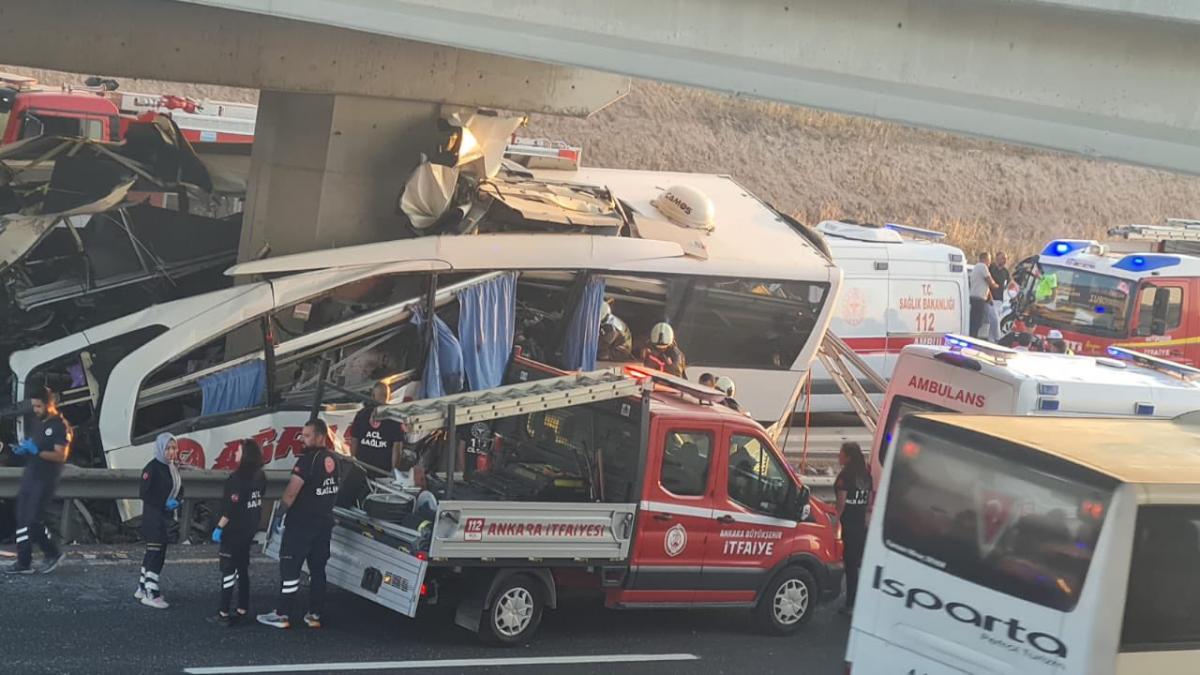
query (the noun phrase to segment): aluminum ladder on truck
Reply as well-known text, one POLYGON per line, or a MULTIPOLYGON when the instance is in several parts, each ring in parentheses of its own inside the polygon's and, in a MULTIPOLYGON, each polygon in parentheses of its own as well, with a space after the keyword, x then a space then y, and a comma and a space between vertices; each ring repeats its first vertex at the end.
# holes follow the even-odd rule
POLYGON ((1140 241, 1161 242, 1161 252, 1200 255, 1200 220, 1178 219, 1168 219, 1166 225, 1140 225, 1132 224, 1108 229, 1108 235, 1130 241, 1140 241))
MULTIPOLYGON (((879 410, 852 371, 857 370, 881 390, 886 391, 887 383, 841 339, 831 332, 827 332, 817 351, 817 357, 842 393, 849 402, 865 428, 873 435, 878 422, 879 410)), ((806 382, 811 376, 811 369, 798 383, 780 418, 766 430, 768 435, 778 444, 785 435, 785 431, 790 429, 792 416, 805 390, 806 382)))
POLYGON ((392 419, 404 424, 410 433, 426 433, 452 425, 459 425, 637 395, 643 391, 642 381, 615 368, 579 373, 513 384, 476 392, 465 392, 428 400, 417 400, 404 403, 378 406, 375 413, 376 419, 392 419))
POLYGON ((887 391, 887 382, 880 376, 855 352, 842 340, 831 332, 827 332, 816 353, 824 367, 854 410, 866 429, 873 435, 878 424, 879 410, 865 390, 854 371, 858 371, 882 391, 887 391))

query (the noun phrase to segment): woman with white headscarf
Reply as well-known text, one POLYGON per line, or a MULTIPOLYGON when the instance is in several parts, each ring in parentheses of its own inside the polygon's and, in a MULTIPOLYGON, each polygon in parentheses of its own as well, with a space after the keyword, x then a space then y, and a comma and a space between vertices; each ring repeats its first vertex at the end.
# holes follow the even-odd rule
POLYGON ((161 595, 160 577, 165 561, 168 538, 182 492, 182 487, 178 465, 178 443, 174 436, 168 433, 158 434, 155 443, 155 456, 143 470, 139 492, 143 507, 141 534, 146 543, 146 550, 141 571, 141 575, 135 597, 145 605, 159 610, 170 607, 161 595))

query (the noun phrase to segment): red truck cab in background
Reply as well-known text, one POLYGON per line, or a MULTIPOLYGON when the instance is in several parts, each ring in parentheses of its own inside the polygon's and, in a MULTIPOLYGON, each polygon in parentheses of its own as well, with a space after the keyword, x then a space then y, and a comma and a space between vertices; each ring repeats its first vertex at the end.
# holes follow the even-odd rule
POLYGON ((107 99, 89 91, 21 91, 13 89, 0 89, 0 145, 43 135, 81 137, 93 140, 114 142, 120 140, 122 130, 120 113, 116 105, 107 99))

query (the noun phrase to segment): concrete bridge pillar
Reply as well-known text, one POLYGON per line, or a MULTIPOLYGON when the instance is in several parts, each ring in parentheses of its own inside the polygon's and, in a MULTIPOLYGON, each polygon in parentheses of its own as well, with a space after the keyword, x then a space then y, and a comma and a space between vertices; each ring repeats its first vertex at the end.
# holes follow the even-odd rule
POLYGON ((389 239, 399 236, 396 202, 404 182, 422 154, 432 152, 440 104, 424 102, 349 95, 263 91, 261 96, 250 173, 239 260, 253 259, 266 245, 274 256, 389 239))

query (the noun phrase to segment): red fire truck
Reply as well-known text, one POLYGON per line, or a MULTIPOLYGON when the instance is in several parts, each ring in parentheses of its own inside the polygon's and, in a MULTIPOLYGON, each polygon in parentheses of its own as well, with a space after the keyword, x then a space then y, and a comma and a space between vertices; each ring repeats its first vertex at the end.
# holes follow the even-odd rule
MULTIPOLYGON (((610 608, 723 608, 751 610, 764 630, 783 636, 806 624, 816 604, 839 596, 844 572, 835 514, 806 488, 758 423, 720 404, 719 392, 653 371, 630 368, 569 374, 517 356, 503 387, 380 407, 374 417, 400 420, 411 435, 430 434, 442 448, 464 447, 432 463, 444 480, 429 479, 428 493, 378 480, 363 508, 336 508, 328 582, 413 618, 424 604, 447 603, 456 607, 456 624, 476 632, 487 642, 510 646, 530 639, 547 609, 555 609, 561 590, 592 590, 610 608)), ((278 556, 278 536, 267 542, 267 555, 278 556)))
POLYGON ((1119 346, 1188 365, 1200 365, 1200 256, 1155 251, 1115 254, 1105 245, 1091 240, 1054 240, 1047 245, 1024 277, 1022 292, 1027 305, 1021 317, 1032 332, 1046 339, 1052 330, 1060 332, 1068 348, 1077 354, 1104 355, 1109 346, 1119 346))
POLYGON ((169 114, 191 144, 218 143, 248 145, 253 141, 257 107, 247 104, 195 100, 173 95, 157 95, 117 92, 115 81, 92 78, 84 88, 50 88, 39 85, 35 79, 0 72, 0 145, 42 135, 81 137, 99 141, 120 142, 130 122, 157 114, 169 114))

